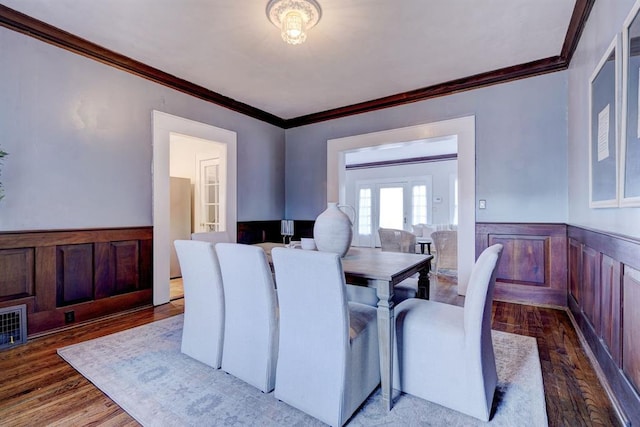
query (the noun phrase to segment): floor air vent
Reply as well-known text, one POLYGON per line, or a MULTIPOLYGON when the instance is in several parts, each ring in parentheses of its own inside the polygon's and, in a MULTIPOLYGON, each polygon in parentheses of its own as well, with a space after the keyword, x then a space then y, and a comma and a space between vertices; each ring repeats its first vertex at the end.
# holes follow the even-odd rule
POLYGON ((17 306, 0 308, 0 350, 1 350, 25 343, 27 338, 26 321, 26 305, 21 305, 17 306))

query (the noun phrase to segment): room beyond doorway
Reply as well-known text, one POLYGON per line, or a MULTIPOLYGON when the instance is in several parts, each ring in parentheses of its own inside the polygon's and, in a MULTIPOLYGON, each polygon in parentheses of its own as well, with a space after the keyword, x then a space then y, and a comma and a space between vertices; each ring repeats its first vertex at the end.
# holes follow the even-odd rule
POLYGON ((225 215, 227 225, 226 230, 234 240, 237 233, 237 136, 235 132, 157 111, 153 111, 153 224, 154 228, 153 245, 153 302, 155 306, 169 302, 170 298, 170 231, 170 143, 172 134, 178 134, 215 142, 219 144, 224 144, 227 153, 226 176, 227 189, 225 215))

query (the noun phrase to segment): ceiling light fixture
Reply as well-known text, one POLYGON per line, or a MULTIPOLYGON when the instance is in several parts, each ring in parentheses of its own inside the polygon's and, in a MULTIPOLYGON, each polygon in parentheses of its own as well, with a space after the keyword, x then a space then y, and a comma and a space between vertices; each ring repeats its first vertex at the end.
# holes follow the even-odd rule
POLYGON ((303 43, 307 37, 306 32, 317 24, 321 16, 321 9, 318 3, 314 0, 270 0, 267 6, 266 12, 269 19, 274 25, 280 29, 283 40, 289 44, 295 45, 303 43))

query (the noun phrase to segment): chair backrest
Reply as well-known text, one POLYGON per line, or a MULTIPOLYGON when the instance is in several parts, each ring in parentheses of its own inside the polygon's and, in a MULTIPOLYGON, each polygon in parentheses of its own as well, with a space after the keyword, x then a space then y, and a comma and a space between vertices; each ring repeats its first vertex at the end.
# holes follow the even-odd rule
POLYGON ((277 359, 278 339, 278 303, 272 275, 264 250, 258 246, 230 243, 217 243, 216 249, 221 269, 225 299, 225 327, 222 369, 266 392, 272 390, 275 383, 275 371, 277 359))
MULTIPOLYGON (((318 382, 318 389, 339 390, 344 383, 347 367, 347 356, 350 343, 349 334, 349 316, 344 274, 340 256, 333 253, 282 248, 273 248, 272 255, 275 271, 280 311, 280 347, 278 365, 278 371, 295 366, 301 372, 314 372, 303 380, 312 383, 318 382)), ((332 400, 341 399, 341 396, 323 396, 322 401, 327 403, 327 412, 338 406, 332 400)), ((283 387, 295 387, 295 385, 277 383, 276 389, 283 387)), ((295 393, 295 390, 288 390, 288 394, 295 393)))
POLYGON ((378 231, 381 243, 381 250, 384 251, 396 252, 415 253, 416 247, 416 235, 410 232, 403 230, 395 229, 379 228, 378 231))
POLYGON ((202 353, 217 354, 216 360, 210 362, 211 366, 220 367, 223 341, 223 332, 225 316, 224 307, 224 294, 221 274, 217 257, 212 243, 192 240, 176 240, 174 244, 181 268, 184 290, 185 313, 183 335, 183 346, 182 351, 202 361, 202 357, 209 358, 202 353), (211 346, 202 343, 203 336, 211 337, 211 346))
POLYGON ((478 258, 472 270, 467 289, 467 293, 465 297, 464 314, 464 322, 465 334, 470 337, 480 337, 485 334, 484 341, 490 333, 491 325, 491 312, 493 296, 493 292, 495 285, 498 264, 502 253, 503 246, 500 244, 495 244, 485 249, 478 258))
POLYGON ((457 270, 457 231, 447 230, 442 230, 440 231, 436 231, 431 234, 435 250, 437 254, 436 263, 437 270, 448 269, 457 270))
POLYGON ((227 243, 231 242, 228 232, 199 232, 190 234, 192 240, 204 241, 216 244, 222 242, 227 243))

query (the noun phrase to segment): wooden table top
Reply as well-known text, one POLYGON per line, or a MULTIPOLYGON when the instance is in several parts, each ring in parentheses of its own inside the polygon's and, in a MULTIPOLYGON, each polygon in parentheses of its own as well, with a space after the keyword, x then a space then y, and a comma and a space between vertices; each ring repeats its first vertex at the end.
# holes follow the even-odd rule
MULTIPOLYGON (((381 280, 390 282, 396 284, 427 267, 434 255, 422 254, 417 254, 394 252, 383 252, 378 248, 356 247, 351 247, 346 256, 342 258, 343 268, 346 275, 353 277, 357 277, 368 280, 381 280)), ((267 242, 256 244, 264 249, 269 259, 272 247, 282 247, 282 243, 273 243, 267 242)))

